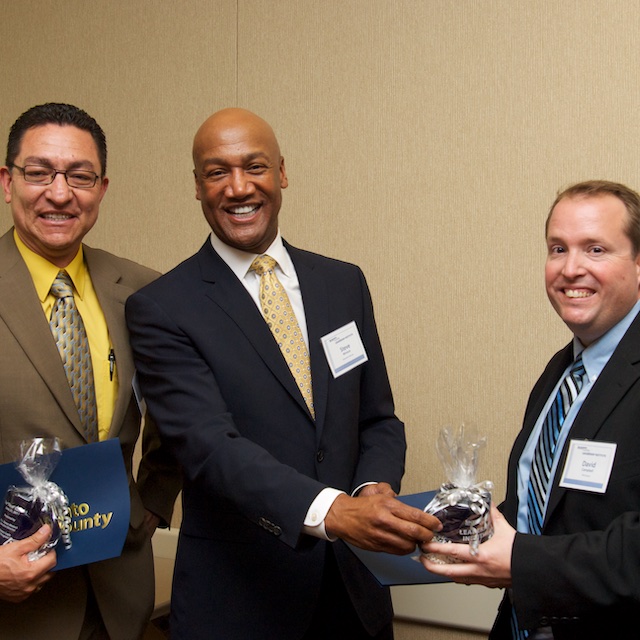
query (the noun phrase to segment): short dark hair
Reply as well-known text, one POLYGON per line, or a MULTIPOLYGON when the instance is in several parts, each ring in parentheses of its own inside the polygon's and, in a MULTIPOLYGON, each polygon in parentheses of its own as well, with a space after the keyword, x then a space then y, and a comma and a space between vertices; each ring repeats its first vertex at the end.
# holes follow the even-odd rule
POLYGON ((105 134, 94 118, 83 110, 73 105, 61 103, 48 103, 32 107, 19 116, 10 129, 7 146, 6 165, 11 167, 19 153, 22 140, 26 131, 32 128, 49 124, 54 124, 64 126, 73 126, 90 133, 96 145, 101 166, 101 177, 105 177, 107 162, 107 148, 105 134))
POLYGON ((549 222, 554 209, 559 202, 566 198, 572 199, 587 198, 609 195, 616 197, 624 204, 628 214, 625 232, 631 242, 635 255, 640 254, 640 196, 637 192, 623 184, 604 180, 592 180, 574 184, 559 192, 549 211, 545 226, 545 237, 548 232, 549 222))

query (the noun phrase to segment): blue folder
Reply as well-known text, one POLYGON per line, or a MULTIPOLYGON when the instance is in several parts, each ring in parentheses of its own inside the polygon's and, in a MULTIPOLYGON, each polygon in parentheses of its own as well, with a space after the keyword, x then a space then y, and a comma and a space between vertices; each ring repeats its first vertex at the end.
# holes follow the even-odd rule
MULTIPOLYGON (((59 461, 49 479, 59 485, 68 497, 72 520, 71 547, 66 550, 60 541, 56 547, 57 563, 54 571, 115 557, 121 554, 130 521, 130 498, 128 481, 119 440, 110 439, 104 441, 63 450, 59 461)), ((26 482, 13 463, 0 465, 0 497, 3 501, 9 485, 26 486, 26 482)))
MULTIPOLYGON (((438 583, 451 582, 451 579, 436 575, 426 570, 417 557, 420 553, 418 546, 413 554, 401 556, 380 552, 367 551, 352 545, 348 545, 354 554, 365 564, 381 585, 389 586, 438 583)), ((437 492, 434 491, 398 496, 398 499, 407 504, 423 510, 437 492)))

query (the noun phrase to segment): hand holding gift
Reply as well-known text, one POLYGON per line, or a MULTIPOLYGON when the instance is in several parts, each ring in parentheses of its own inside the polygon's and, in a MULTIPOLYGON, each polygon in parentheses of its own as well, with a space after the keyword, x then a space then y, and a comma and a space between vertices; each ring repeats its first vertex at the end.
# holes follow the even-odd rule
MULTIPOLYGON (((438 518, 443 524, 443 529, 434 536, 435 542, 456 542, 469 544, 471 554, 477 553, 478 545, 491 537, 494 532, 490 513, 492 483, 488 481, 476 483, 479 450, 486 444, 486 437, 480 437, 474 429, 465 429, 463 424, 456 433, 449 427, 442 428, 437 441, 437 451, 444 468, 447 480, 424 510, 438 518)), ((430 554, 429 558, 433 561, 447 562, 444 558, 430 554)))
POLYGON ((29 560, 38 560, 61 541, 65 548, 71 548, 70 529, 71 521, 67 497, 60 487, 49 479, 62 454, 59 440, 55 438, 37 438, 23 441, 20 446, 20 457, 15 465, 29 486, 10 486, 7 491, 0 520, 0 545, 29 537, 45 524, 51 526, 51 536, 39 549, 29 554, 29 560))

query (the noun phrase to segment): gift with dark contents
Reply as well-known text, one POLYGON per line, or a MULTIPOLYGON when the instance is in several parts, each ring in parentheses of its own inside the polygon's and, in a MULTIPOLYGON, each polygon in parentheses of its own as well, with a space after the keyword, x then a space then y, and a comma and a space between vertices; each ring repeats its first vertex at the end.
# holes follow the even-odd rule
POLYGON ((71 547, 71 519, 68 500, 63 490, 49 479, 62 454, 60 443, 57 438, 37 438, 20 442, 20 453, 15 466, 28 485, 21 486, 11 485, 7 489, 0 521, 0 545, 23 539, 30 536, 46 524, 50 525, 52 532, 49 540, 38 549, 29 554, 29 559, 33 561, 43 556, 60 542, 67 549, 71 547))
MULTIPOLYGON (((443 427, 437 441, 437 452, 445 470, 446 480, 424 510, 438 518, 443 523, 443 529, 434 535, 433 542, 469 543, 471 555, 476 555, 479 544, 489 539, 493 534, 493 527, 490 510, 493 485, 490 481, 476 483, 479 453, 486 443, 486 437, 478 435, 475 429, 463 425, 456 431, 449 427, 443 427)), ((443 556, 436 554, 427 554, 430 560, 440 563, 452 562, 443 556)))

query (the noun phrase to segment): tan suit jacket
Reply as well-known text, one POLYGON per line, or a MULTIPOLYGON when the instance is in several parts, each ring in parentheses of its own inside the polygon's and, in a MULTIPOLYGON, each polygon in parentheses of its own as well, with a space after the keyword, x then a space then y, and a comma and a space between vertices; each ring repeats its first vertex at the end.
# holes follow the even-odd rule
MULTIPOLYGON (((159 444, 154 422, 146 420, 145 437, 150 453, 141 465, 138 485, 132 479, 132 455, 140 431, 141 415, 131 387, 134 371, 124 314, 125 300, 134 292, 157 277, 156 272, 103 251, 84 246, 85 260, 106 320, 116 358, 119 388, 109 435, 120 439, 131 488, 131 522, 123 553, 119 558, 61 571, 38 593, 18 605, 0 601, 0 640, 77 639, 83 622, 89 580, 112 640, 138 640, 154 606, 154 579, 151 544, 143 526, 145 507, 169 523, 179 484, 177 468, 159 444)), ((15 443, 22 439, 40 436, 58 436, 66 449, 86 443, 58 352, 28 270, 17 249, 11 230, 0 238, 0 462, 12 462, 15 455, 15 443)))

